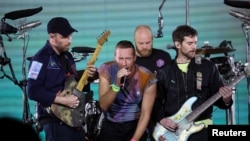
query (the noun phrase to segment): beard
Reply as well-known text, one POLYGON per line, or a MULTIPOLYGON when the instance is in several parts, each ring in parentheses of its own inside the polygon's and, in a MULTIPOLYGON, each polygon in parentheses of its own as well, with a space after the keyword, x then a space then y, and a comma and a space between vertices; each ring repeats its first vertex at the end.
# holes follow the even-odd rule
POLYGON ((142 57, 147 57, 151 55, 152 51, 152 49, 147 50, 149 49, 144 49, 142 50, 136 49, 139 56, 142 57))
POLYGON ((63 53, 69 51, 69 46, 55 46, 55 48, 59 53, 63 53))
POLYGON ((186 53, 183 53, 183 54, 186 58, 190 60, 190 59, 194 58, 196 54, 194 53, 196 52, 190 52, 186 53))

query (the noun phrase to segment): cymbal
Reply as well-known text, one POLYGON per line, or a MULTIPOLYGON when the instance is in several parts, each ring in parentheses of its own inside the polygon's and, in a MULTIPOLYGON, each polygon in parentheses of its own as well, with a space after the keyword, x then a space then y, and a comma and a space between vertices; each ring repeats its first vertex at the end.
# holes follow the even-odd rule
POLYGON ((84 46, 78 46, 76 47, 72 47, 71 52, 82 53, 94 53, 95 49, 95 48, 84 46))
POLYGON ((226 5, 238 8, 245 8, 250 9, 250 1, 248 0, 224 0, 224 4, 226 4, 226 5))
POLYGON ((235 51, 235 49, 226 47, 220 47, 214 48, 210 46, 206 46, 199 49, 196 49, 196 54, 201 55, 218 54, 221 53, 226 53, 235 51))

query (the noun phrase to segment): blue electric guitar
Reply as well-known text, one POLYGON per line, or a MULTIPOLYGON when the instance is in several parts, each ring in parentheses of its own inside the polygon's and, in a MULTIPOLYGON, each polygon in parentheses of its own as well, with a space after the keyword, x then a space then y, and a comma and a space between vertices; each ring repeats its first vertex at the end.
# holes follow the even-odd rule
MULTIPOLYGON (((174 132, 171 131, 162 126, 160 123, 157 123, 155 127, 153 132, 153 136, 156 141, 158 141, 159 137, 161 136, 165 137, 168 141, 187 141, 187 140, 191 134, 198 132, 204 128, 206 126, 203 124, 194 124, 193 122, 198 116, 215 102, 222 96, 218 92, 215 94, 202 104, 193 111, 192 110, 191 108, 194 103, 197 99, 197 97, 192 97, 187 100, 182 106, 177 113, 172 116, 168 117, 179 124, 178 129, 174 132)), ((231 87, 235 86, 238 83, 244 78, 249 76, 250 74, 250 67, 249 65, 245 67, 243 72, 231 82, 228 86, 231 87)))

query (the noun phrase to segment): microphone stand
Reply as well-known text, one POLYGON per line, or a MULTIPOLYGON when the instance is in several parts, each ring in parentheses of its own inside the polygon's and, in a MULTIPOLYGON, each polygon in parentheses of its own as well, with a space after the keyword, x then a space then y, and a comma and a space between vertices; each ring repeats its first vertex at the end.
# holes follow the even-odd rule
MULTIPOLYGON (((250 48, 249 44, 249 41, 248 30, 250 27, 249 23, 245 22, 242 24, 242 29, 245 35, 246 45, 246 62, 249 63, 250 61, 250 57, 249 46, 250 48)), ((250 77, 247 77, 247 81, 248 95, 248 122, 250 125, 250 77)))
POLYGON ((27 94, 27 86, 26 69, 26 53, 27 49, 26 42, 26 36, 28 39, 28 35, 29 36, 27 32, 26 31, 22 33, 19 37, 19 39, 22 39, 23 41, 22 49, 23 53, 22 60, 22 79, 23 77, 22 81, 20 81, 19 85, 23 92, 23 122, 27 124, 32 125, 34 122, 32 118, 32 115, 30 114, 30 110, 27 94))

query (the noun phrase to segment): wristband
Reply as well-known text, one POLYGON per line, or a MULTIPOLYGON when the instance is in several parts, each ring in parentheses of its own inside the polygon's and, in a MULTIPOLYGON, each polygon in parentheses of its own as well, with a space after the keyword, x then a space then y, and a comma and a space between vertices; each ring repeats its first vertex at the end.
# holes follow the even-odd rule
POLYGON ((120 87, 116 86, 118 85, 112 84, 110 85, 112 90, 115 92, 119 92, 120 91, 120 87))

